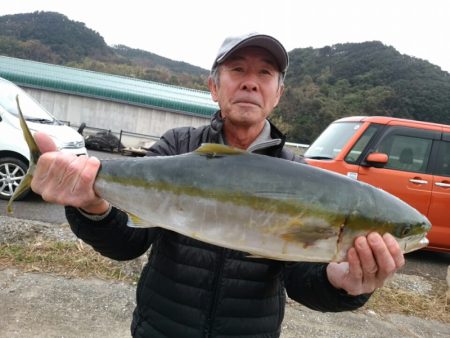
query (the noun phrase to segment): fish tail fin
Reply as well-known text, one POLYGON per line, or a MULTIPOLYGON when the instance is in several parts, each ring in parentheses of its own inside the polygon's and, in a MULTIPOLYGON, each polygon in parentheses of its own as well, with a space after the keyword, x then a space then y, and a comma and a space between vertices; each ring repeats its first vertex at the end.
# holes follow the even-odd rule
POLYGON ((32 175, 37 162, 41 154, 41 153, 28 127, 22 112, 19 99, 19 95, 17 95, 16 100, 18 111, 20 124, 26 142, 29 148, 30 153, 30 157, 29 166, 27 173, 17 188, 16 188, 7 205, 7 212, 11 214, 13 212, 12 205, 13 201, 17 199, 20 195, 30 188, 31 185, 32 175))

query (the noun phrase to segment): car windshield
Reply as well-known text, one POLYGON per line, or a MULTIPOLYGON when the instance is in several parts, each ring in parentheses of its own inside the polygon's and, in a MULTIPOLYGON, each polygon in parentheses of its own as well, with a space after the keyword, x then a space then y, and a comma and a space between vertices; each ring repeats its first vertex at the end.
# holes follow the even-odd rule
POLYGON ((342 149, 342 148, 357 131, 361 127, 362 123, 358 122, 339 122, 330 124, 313 143, 304 154, 305 158, 318 159, 334 159, 342 149))
POLYGON ((18 112, 16 100, 16 96, 19 95, 19 99, 22 112, 26 120, 44 123, 55 123, 55 118, 51 115, 45 110, 35 101, 26 93, 23 90, 11 83, 6 81, 0 80, 0 106, 7 111, 17 117, 18 117, 18 112))

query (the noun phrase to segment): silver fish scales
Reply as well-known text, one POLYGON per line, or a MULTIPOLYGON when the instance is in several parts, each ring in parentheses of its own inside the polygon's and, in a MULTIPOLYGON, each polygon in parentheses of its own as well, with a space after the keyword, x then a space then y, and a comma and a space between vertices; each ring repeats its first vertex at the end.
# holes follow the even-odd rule
POLYGON ((397 238, 405 253, 427 245, 425 235, 430 227, 428 220, 420 213, 396 197, 367 184, 340 175, 299 163, 253 154, 218 144, 204 144, 194 152, 182 155, 163 157, 150 157, 141 159, 104 161, 95 186, 96 191, 114 205, 130 213, 130 225, 138 227, 158 226, 216 245, 247 252, 253 255, 288 261, 342 261, 356 237, 374 231, 382 233, 389 232, 397 238))

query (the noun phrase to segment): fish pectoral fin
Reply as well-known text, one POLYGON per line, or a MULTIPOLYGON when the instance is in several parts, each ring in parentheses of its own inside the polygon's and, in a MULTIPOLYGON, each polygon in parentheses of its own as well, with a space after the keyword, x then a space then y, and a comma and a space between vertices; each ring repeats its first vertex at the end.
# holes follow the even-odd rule
POLYGON ((142 219, 136 215, 132 213, 128 212, 126 212, 128 216, 128 220, 127 225, 128 227, 139 228, 144 228, 155 227, 155 225, 151 224, 148 222, 142 219))
POLYGON ((316 241, 321 240, 325 240, 337 236, 336 231, 330 226, 317 222, 317 224, 304 224, 301 226, 294 228, 287 229, 287 230, 280 234, 280 237, 286 241, 294 243, 302 244, 306 247, 313 245, 316 241))
POLYGON ((280 235, 280 237, 284 240, 288 242, 294 243, 301 244, 306 248, 311 246, 318 240, 322 238, 316 234, 306 233, 301 231, 296 231, 286 232, 280 235))

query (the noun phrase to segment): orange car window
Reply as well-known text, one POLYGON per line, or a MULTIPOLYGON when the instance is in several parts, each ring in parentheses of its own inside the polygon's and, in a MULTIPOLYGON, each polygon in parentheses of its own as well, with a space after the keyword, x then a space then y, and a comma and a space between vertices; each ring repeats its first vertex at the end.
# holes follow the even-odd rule
POLYGON ((328 126, 305 153, 305 157, 319 159, 334 159, 358 130, 361 126, 361 123, 355 122, 347 122, 345 123, 334 123, 328 126))
POLYGON ((379 145, 377 151, 382 152, 387 154, 389 158, 388 162, 384 168, 406 171, 424 173, 427 167, 432 141, 431 139, 392 134, 385 138, 379 145))
POLYGON ((437 163, 436 170, 435 174, 441 176, 449 176, 450 178, 450 142, 446 142, 444 141, 442 142, 441 142, 437 158, 437 163))
POLYGON ((356 163, 359 157, 363 151, 378 129, 380 127, 377 125, 373 125, 372 123, 367 129, 361 136, 346 156, 345 161, 349 163, 356 163))

